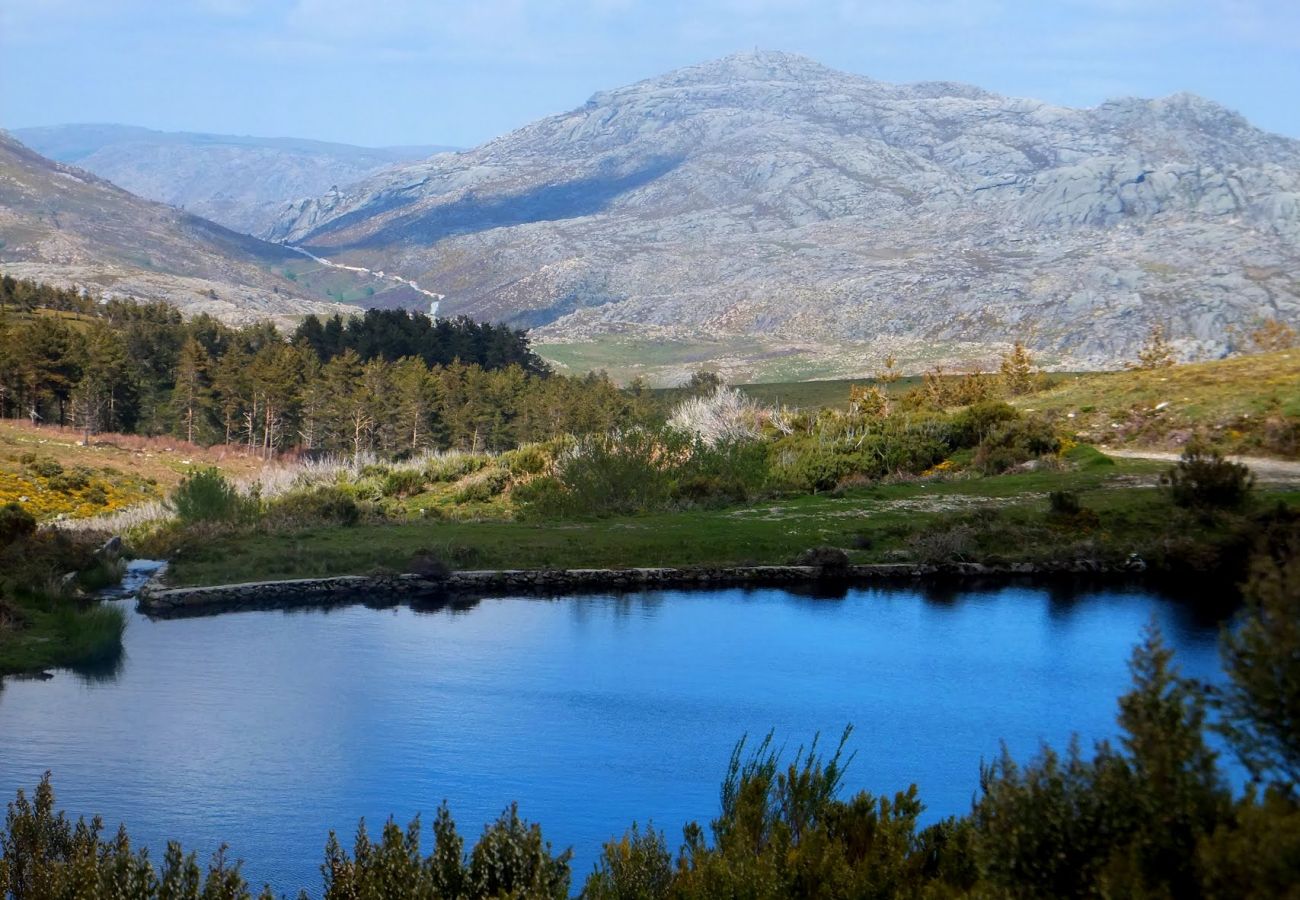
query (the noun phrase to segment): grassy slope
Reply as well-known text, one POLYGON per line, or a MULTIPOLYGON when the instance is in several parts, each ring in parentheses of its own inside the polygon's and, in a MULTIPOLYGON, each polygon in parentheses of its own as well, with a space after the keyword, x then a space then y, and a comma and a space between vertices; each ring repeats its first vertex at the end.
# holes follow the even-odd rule
MULTIPOLYGON (((1182 365, 1160 370, 1050 374, 1047 389, 1011 400, 1018 407, 1061 416, 1082 439, 1091 442, 1167 449, 1179 447, 1195 430, 1204 430, 1226 449, 1246 454, 1300 457, 1300 448, 1289 454, 1261 443, 1270 419, 1300 419, 1300 349, 1182 365)), ((830 380, 739 385, 746 394, 761 402, 805 408, 846 407, 850 387, 870 380, 830 380)), ((895 395, 917 385, 921 379, 909 376, 890 386, 895 395)))
MULTIPOLYGON (((696 510, 599 520, 539 523, 507 521, 433 521, 314 529, 292 534, 252 533, 204 541, 182 552, 173 562, 168 579, 176 584, 199 584, 404 570, 415 555, 432 550, 459 568, 540 568, 783 563, 809 547, 829 544, 850 549, 857 562, 923 557, 930 535, 958 532, 969 558, 1034 559, 1045 553, 1061 554, 1083 540, 1093 557, 1151 551, 1152 542, 1168 532, 1173 509, 1164 494, 1150 487, 1163 464, 1122 460, 1074 471, 1029 473, 973 480, 885 485, 854 491, 842 497, 820 495, 719 510, 696 510), (1085 505, 1098 513, 1098 522, 1081 526, 1052 521, 1046 514, 1046 492, 1063 489, 1079 491, 1085 505)), ((1272 492, 1269 498, 1300 504, 1300 493, 1272 492)))
POLYGON ((34 427, 22 421, 0 420, 0 504, 17 500, 40 520, 61 514, 76 517, 112 511, 139 502, 156 499, 180 481, 185 472, 195 465, 216 465, 232 478, 251 476, 262 468, 262 460, 223 447, 202 448, 169 438, 147 438, 109 434, 95 435, 89 447, 83 445, 81 431, 51 426, 34 427), (109 499, 106 505, 86 501, 87 489, 69 491, 53 489, 48 478, 42 478, 21 460, 29 453, 41 460, 53 460, 69 472, 79 467, 89 472, 87 488, 99 487, 109 499))
POLYGON ((1245 453, 1269 450, 1258 446, 1259 435, 1269 418, 1300 417, 1300 349, 1150 370, 1062 376, 1054 388, 1018 399, 1017 404, 1023 408, 1072 415, 1076 430, 1087 438, 1121 444, 1168 447, 1180 444, 1196 429, 1206 429, 1228 448, 1245 453))

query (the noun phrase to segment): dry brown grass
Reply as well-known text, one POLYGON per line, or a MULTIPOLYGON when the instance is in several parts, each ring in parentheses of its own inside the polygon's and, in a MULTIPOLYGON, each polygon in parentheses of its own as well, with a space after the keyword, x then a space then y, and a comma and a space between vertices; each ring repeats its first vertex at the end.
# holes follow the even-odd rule
POLYGON ((65 467, 115 468, 142 478, 153 478, 164 491, 175 485, 190 467, 215 465, 232 478, 240 480, 256 476, 266 466, 262 459, 239 446, 221 445, 207 448, 172 438, 105 433, 93 435, 89 447, 82 443, 85 434, 76 429, 50 425, 34 426, 22 420, 0 420, 0 471, 14 469, 25 452, 53 459, 65 467))

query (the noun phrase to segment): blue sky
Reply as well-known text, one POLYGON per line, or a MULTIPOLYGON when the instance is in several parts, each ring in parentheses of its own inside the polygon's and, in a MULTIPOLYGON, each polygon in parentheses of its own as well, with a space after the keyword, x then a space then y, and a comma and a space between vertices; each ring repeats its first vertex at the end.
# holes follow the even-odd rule
POLYGON ((1121 95, 1157 96, 1189 89, 1239 110, 1259 126, 1300 138, 1300 0, 704 0, 180 0, 3 0, 0 4, 0 128, 76 122, 119 122, 168 129, 305 137, 365 144, 438 143, 470 146, 544 115, 579 106, 591 93, 754 46, 802 53, 834 67, 888 81, 957 80, 1013 95, 1084 107, 1121 95))

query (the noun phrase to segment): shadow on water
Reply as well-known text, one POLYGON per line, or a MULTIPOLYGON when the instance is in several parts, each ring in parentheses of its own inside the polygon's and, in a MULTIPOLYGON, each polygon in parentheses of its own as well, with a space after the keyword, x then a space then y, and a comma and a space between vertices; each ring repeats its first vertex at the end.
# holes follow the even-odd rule
POLYGON ((116 681, 126 669, 127 654, 123 645, 119 642, 115 647, 93 659, 84 661, 69 667, 70 671, 85 684, 89 685, 109 683, 116 681))

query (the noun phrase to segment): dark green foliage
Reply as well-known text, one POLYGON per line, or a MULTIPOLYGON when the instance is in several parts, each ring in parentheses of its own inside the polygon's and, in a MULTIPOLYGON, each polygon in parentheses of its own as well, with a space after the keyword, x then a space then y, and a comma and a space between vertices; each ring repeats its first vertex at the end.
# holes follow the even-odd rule
POLYGON ((984 441, 996 427, 1021 418, 1021 413, 1013 407, 1003 401, 981 401, 963 409, 954 416, 952 428, 952 443, 955 448, 974 448, 984 441))
POLYGON ((57 477, 63 473, 63 469, 62 465, 53 459, 41 457, 35 459, 27 465, 28 469, 36 476, 47 479, 57 477))
POLYGON ((1157 632, 1151 628, 1133 658, 1134 689, 1119 701, 1124 753, 1103 742, 1088 761, 1073 744, 1064 760, 1047 748, 1036 762, 1022 769, 1006 754, 982 772, 983 793, 973 813, 981 880, 995 895, 1016 897, 1195 896, 1197 892, 1196 848, 1229 813, 1229 795, 1204 736, 1205 701, 1195 685, 1179 677, 1157 632))
POLYGON ((673 878, 672 857, 663 834, 651 827, 642 832, 635 822, 620 840, 605 843, 595 871, 588 878, 581 893, 584 900, 656 900, 667 895, 673 878))
POLYGON ((873 480, 896 474, 917 475, 946 459, 952 449, 947 421, 930 418, 892 417, 881 422, 868 424, 839 421, 833 418, 812 424, 807 431, 798 431, 780 438, 770 446, 774 482, 788 490, 813 493, 831 490, 847 480, 857 478, 873 480))
POLYGON ((11 502, 0 507, 0 549, 7 546, 34 533, 36 529, 36 521, 34 517, 16 502, 11 502))
POLYGON ((1079 515, 1083 509, 1077 493, 1070 491, 1051 491, 1048 496, 1049 504, 1049 511, 1053 516, 1070 517, 1079 515))
POLYGON ((1253 788, 1234 808, 1232 812, 1198 848, 1202 895, 1210 900, 1275 900, 1279 898, 1300 899, 1300 808, 1294 795, 1275 788, 1267 790, 1261 799, 1253 788))
POLYGON ((293 342, 309 347, 323 364, 350 349, 364 362, 378 358, 390 363, 406 357, 420 358, 427 366, 446 366, 455 363, 478 366, 490 370, 517 366, 529 373, 546 374, 547 365, 531 351, 526 331, 489 323, 480 323, 467 318, 433 319, 422 313, 403 310, 369 309, 364 314, 344 320, 338 315, 324 321, 315 316, 308 316, 293 335, 293 342))
POLYGON ((1026 417, 1007 421, 992 427, 978 446, 973 462, 975 468, 987 475, 998 474, 1030 460, 1059 451, 1061 444, 1051 424, 1038 417, 1026 417))
POLYGON ((424 473, 418 470, 406 468, 391 470, 384 476, 381 489, 384 496, 389 497, 406 497, 415 495, 423 491, 425 486, 425 478, 424 473))
POLYGON ((513 496, 528 516, 593 516, 640 512, 690 505, 706 505, 744 501, 760 492, 768 477, 767 450, 760 442, 734 441, 714 445, 670 428, 658 428, 583 436, 556 464, 555 478, 541 477, 521 486, 513 496))
POLYGON ((425 467, 424 478, 431 483, 455 482, 488 466, 491 462, 489 458, 480 455, 460 454, 453 454, 447 456, 434 458, 425 467))
POLYGON ((495 497, 503 492, 510 483, 510 473, 502 469, 493 468, 484 470, 466 479, 454 495, 455 503, 489 502, 495 497))
POLYGON ((1168 488, 1175 504, 1185 507, 1208 509, 1227 509, 1239 507, 1245 502, 1254 483, 1254 477, 1247 466, 1226 460, 1218 451, 1196 443, 1189 443, 1178 463, 1163 476, 1162 481, 1168 488))
POLYGON ((358 829, 350 855, 331 832, 326 849, 324 900, 349 900, 369 898, 388 900, 435 898, 474 900, 510 897, 562 900, 568 896, 570 851, 554 855, 537 825, 522 821, 513 805, 486 829, 466 861, 462 841, 445 805, 441 806, 434 824, 434 849, 427 858, 420 853, 420 822, 418 817, 404 830, 389 819, 377 844, 370 839, 363 820, 358 829))
POLYGON ((535 475, 543 473, 551 467, 554 461, 552 453, 545 446, 534 444, 518 448, 503 455, 501 460, 513 476, 535 475))
POLYGON ((430 580, 438 581, 446 579, 451 572, 451 568, 439 553, 428 551, 415 555, 407 566, 406 571, 430 580))
POLYGON ((201 870, 193 854, 185 855, 177 843, 169 843, 160 869, 154 869, 145 851, 133 849, 124 827, 111 838, 105 838, 102 820, 72 822, 62 813, 54 813, 54 796, 47 772, 30 801, 21 790, 8 808, 5 829, 0 835, 0 894, 23 900, 63 900, 67 898, 129 898, 137 900, 241 900, 251 897, 237 865, 228 863, 224 848, 218 851, 206 871, 201 870))
POLYGON ((170 435, 199 443, 238 443, 268 458, 288 450, 376 452, 395 457, 431 448, 503 451, 523 443, 662 419, 655 397, 644 391, 622 391, 601 375, 570 378, 551 375, 530 349, 523 331, 461 319, 436 321, 403 311, 372 311, 349 320, 308 318, 292 344, 267 323, 233 329, 204 314, 185 322, 169 304, 118 300, 80 305, 76 314, 52 314, 52 307, 28 309, 27 300, 61 302, 59 293, 14 282, 24 299, 20 316, 0 316, 0 417, 31 417, 34 423, 76 424, 90 437, 101 430, 170 435))
POLYGON ((292 492, 269 503, 265 515, 266 523, 272 527, 292 526, 301 527, 323 524, 353 526, 361 519, 361 509, 350 493, 339 486, 326 485, 292 492))
POLYGON ((254 503, 241 496, 236 488, 214 466, 194 470, 185 476, 173 491, 169 499, 169 506, 182 523, 211 522, 232 522, 247 518, 256 512, 254 503))
POLYGON ((83 470, 72 470, 63 472, 49 479, 47 485, 50 490, 67 493, 83 490, 89 483, 89 475, 83 470))
POLYGON ((1263 552, 1256 554, 1244 592, 1245 605, 1236 622, 1223 633, 1221 644, 1224 666, 1230 680, 1221 697, 1222 727, 1241 759, 1257 778, 1279 782, 1293 791, 1300 782, 1300 529, 1294 522, 1278 526, 1265 538, 1263 552))

